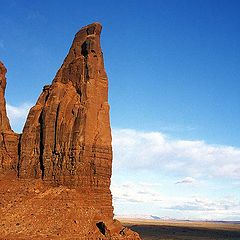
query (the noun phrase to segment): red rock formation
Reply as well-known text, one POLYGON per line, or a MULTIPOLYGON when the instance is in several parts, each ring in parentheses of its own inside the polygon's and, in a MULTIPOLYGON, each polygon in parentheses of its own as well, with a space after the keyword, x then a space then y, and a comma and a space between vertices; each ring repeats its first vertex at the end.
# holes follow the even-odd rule
POLYGON ((98 197, 106 205, 104 211, 109 217, 112 217, 111 194, 109 189, 112 165, 111 133, 109 117, 108 90, 108 80, 104 69, 103 60, 100 44, 100 39, 101 25, 96 23, 80 30, 76 35, 69 52, 51 85, 45 86, 36 104, 30 111, 23 132, 21 140, 21 155, 19 165, 19 175, 23 178, 42 178, 47 181, 57 184, 62 184, 70 186, 77 186, 83 190, 89 191, 90 188, 93 193, 98 192, 98 197))
POLYGON ((6 82, 6 75, 7 71, 5 67, 1 61, 0 63, 0 130, 3 131, 12 131, 10 126, 9 121, 7 117, 6 110, 5 94, 6 82))
POLYGON ((6 113, 5 90, 6 86, 6 78, 5 76, 7 71, 5 67, 1 61, 0 63, 0 172, 2 172, 10 170, 17 170, 18 152, 18 143, 19 135, 14 133, 11 128, 9 122, 9 120, 6 113))
MULTIPOLYGON (((35 106, 31 107, 19 144, 19 148, 14 149, 13 154, 20 158, 17 162, 15 158, 7 164, 18 170, 18 176, 24 181, 28 179, 25 183, 20 182, 21 194, 21 205, 11 210, 20 214, 12 214, 9 208, 3 208, 2 215, 7 216, 4 224, 9 226, 9 232, 14 226, 8 224, 14 222, 13 215, 18 219, 22 219, 21 225, 28 227, 21 230, 26 236, 33 235, 33 231, 49 232, 54 234, 56 224, 62 226, 60 232, 66 237, 68 233, 75 234, 76 229, 72 227, 74 215, 74 222, 82 222, 78 227, 77 239, 140 239, 137 234, 122 226, 120 222, 113 220, 112 196, 110 190, 110 182, 112 170, 112 161, 111 132, 109 116, 108 91, 108 81, 104 66, 100 42, 101 24, 95 23, 82 28, 76 35, 69 52, 51 85, 45 86, 35 106), (34 195, 25 184, 36 186, 37 181, 43 182, 41 198, 34 195), (40 220, 31 229, 32 220, 28 219, 30 212, 38 212, 38 219, 48 219, 46 227, 40 220), (71 202, 72 207, 64 209, 71 202), (58 208, 63 209, 61 213, 58 208)), ((5 101, 1 107, 3 132, 9 132, 11 136, 15 136, 10 127, 6 116, 5 101)), ((13 188, 14 196, 18 195, 18 187, 13 188)), ((5 87, 5 78, 3 78, 3 98, 5 87)), ((7 201, 4 197, 1 201, 3 206, 7 201)), ((7 71, 3 67, 2 73, 7 71)), ((16 182, 16 186, 20 185, 16 182)))

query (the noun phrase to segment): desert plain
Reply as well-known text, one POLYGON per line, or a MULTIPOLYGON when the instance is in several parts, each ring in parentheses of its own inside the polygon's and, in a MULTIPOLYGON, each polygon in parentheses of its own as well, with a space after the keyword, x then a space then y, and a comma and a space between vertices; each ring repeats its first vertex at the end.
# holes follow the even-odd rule
POLYGON ((144 240, 240 240, 240 222, 219 222, 197 221, 188 221, 166 220, 152 220, 132 219, 128 219, 120 219, 123 224, 124 225, 139 233, 140 237, 144 240))

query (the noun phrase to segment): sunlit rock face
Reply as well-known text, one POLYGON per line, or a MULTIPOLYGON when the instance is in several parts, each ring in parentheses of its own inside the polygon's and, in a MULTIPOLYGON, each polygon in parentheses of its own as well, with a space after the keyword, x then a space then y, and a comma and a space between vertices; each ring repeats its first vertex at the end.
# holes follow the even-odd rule
POLYGON ((108 81, 103 62, 103 58, 100 43, 101 24, 95 23, 83 28, 76 34, 69 52, 51 85, 45 86, 35 106, 31 108, 25 125, 21 139, 21 152, 19 166, 19 176, 22 178, 41 178, 52 183, 78 187, 85 191, 97 192, 103 203, 102 207, 105 213, 112 217, 112 209, 110 187, 110 182, 112 166, 111 129, 110 130, 108 95, 108 81))

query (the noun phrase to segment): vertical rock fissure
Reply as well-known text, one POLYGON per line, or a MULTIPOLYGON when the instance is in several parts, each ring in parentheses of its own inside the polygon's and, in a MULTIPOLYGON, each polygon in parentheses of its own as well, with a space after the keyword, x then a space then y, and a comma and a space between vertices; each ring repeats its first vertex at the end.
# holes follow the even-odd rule
POLYGON ((58 153, 57 148, 57 133, 58 121, 59 111, 60 105, 59 103, 57 108, 55 121, 54 132, 54 153, 57 154, 58 153))
POLYGON ((39 138, 40 136, 39 149, 39 161, 41 173, 41 178, 44 179, 44 160, 43 156, 44 152, 43 134, 43 111, 42 111, 39 118, 40 129, 39 138))
POLYGON ((18 152, 17 167, 17 175, 19 179, 20 176, 20 163, 21 149, 21 140, 22 134, 19 135, 18 148, 18 152))
POLYGON ((85 58, 85 79, 88 80, 89 80, 89 70, 87 58, 85 58))
POLYGON ((90 46, 90 40, 87 40, 82 44, 81 49, 81 53, 84 57, 84 75, 86 80, 89 80, 89 70, 88 61, 88 57, 90 46))

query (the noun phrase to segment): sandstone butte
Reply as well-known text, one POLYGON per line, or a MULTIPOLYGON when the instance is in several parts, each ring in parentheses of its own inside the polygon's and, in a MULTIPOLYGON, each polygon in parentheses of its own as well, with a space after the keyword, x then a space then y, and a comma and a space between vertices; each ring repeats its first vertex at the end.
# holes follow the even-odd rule
POLYGON ((76 34, 68 54, 53 80, 51 85, 44 86, 41 94, 37 101, 36 105, 32 107, 28 115, 22 134, 15 134, 10 126, 6 111, 5 95, 6 81, 6 68, 0 62, 0 239, 117 239, 140 239, 138 234, 122 226, 118 220, 113 220, 112 196, 110 190, 110 184, 112 169, 112 158, 111 131, 109 117, 108 90, 108 79, 104 67, 103 57, 100 45, 100 35, 102 27, 99 23, 93 23, 83 28, 76 34))

